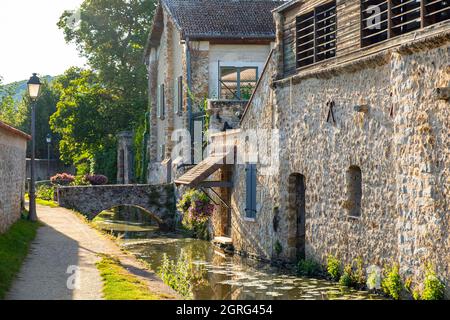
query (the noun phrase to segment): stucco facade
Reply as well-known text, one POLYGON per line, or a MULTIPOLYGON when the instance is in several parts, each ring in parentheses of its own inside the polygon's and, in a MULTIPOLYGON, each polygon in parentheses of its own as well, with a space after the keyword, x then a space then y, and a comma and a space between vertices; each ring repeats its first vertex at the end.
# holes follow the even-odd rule
MULTIPOLYGON (((257 197, 256 219, 245 218, 246 195, 245 166, 237 163, 234 173, 234 186, 231 197, 232 219, 231 237, 236 251, 269 260, 298 261, 300 252, 304 252, 306 257, 325 264, 328 254, 334 254, 345 264, 361 256, 365 266, 399 263, 403 279, 411 278, 416 285, 423 282, 424 270, 427 263, 432 263, 438 275, 448 286, 450 282, 450 219, 448 203, 449 189, 449 143, 450 121, 448 102, 435 94, 435 89, 448 87, 450 79, 450 26, 448 21, 397 38, 366 49, 356 46, 335 58, 286 74, 284 70, 283 18, 300 14, 302 9, 300 5, 293 7, 292 12, 274 13, 277 24, 277 45, 241 123, 241 131, 274 132, 276 137, 271 143, 272 148, 279 151, 279 157, 269 173, 261 162, 257 161, 257 197), (360 191, 357 216, 352 213, 355 207, 351 173, 356 168, 360 173, 360 191)), ((258 140, 259 150, 266 141, 258 140)), ((338 34, 337 50, 339 54, 340 44, 338 34)))
POLYGON ((22 200, 24 195, 24 191, 26 176, 26 154, 27 142, 29 136, 0 122, 0 233, 6 232, 10 226, 20 218, 22 200))

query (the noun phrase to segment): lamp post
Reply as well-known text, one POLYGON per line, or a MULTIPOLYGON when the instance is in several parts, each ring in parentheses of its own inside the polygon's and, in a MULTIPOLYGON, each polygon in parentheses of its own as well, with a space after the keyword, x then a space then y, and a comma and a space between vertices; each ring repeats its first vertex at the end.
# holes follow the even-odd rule
POLYGON ((29 196, 29 202, 30 200, 29 209, 29 220, 33 221, 37 221, 36 205, 35 184, 35 142, 36 136, 35 138, 36 106, 36 102, 39 96, 41 88, 41 83, 39 78, 35 72, 27 83, 28 89, 28 93, 31 100, 31 134, 32 138, 31 147, 31 158, 30 169, 31 177, 29 196))
POLYGON ((47 161, 48 159, 47 166, 47 175, 49 178, 50 180, 50 147, 52 140, 51 134, 49 133, 48 135, 47 133, 46 140, 48 148, 47 152, 48 156, 47 161))

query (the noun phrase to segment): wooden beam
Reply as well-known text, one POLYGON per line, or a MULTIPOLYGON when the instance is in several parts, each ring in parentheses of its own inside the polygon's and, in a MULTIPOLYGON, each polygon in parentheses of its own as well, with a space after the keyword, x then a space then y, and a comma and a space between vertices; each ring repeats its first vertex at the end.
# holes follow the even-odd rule
MULTIPOLYGON (((230 207, 220 196, 214 189, 210 188, 208 189, 211 190, 216 196, 219 200, 226 208, 230 209, 230 207)), ((204 188, 200 188, 206 193, 207 194, 204 190, 204 188)), ((214 203, 214 200, 213 201, 214 203)))
POLYGON ((232 182, 226 181, 205 181, 198 184, 199 187, 208 188, 232 188, 233 185, 232 182))

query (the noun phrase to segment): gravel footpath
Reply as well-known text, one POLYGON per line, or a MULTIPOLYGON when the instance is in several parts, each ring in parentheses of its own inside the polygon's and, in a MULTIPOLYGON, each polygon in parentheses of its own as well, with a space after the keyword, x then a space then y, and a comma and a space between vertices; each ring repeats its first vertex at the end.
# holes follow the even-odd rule
POLYGON ((179 298, 175 292, 167 286, 153 273, 145 269, 133 256, 123 253, 115 243, 82 221, 69 210, 62 208, 53 208, 37 205, 39 220, 45 225, 38 229, 36 237, 31 246, 31 250, 22 267, 6 298, 10 300, 102 300, 102 280, 95 264, 100 260, 99 254, 107 254, 118 257, 126 269, 147 283, 153 292, 168 295, 179 298))

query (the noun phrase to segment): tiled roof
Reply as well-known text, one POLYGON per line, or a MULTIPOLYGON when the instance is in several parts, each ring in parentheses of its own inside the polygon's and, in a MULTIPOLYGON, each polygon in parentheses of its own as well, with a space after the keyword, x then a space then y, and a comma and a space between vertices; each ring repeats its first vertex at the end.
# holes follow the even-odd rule
POLYGON ((181 30, 183 38, 188 37, 192 39, 249 39, 271 39, 275 37, 275 27, 273 19, 272 11, 283 3, 282 1, 262 0, 161 0, 163 5, 173 18, 177 27, 181 30))

